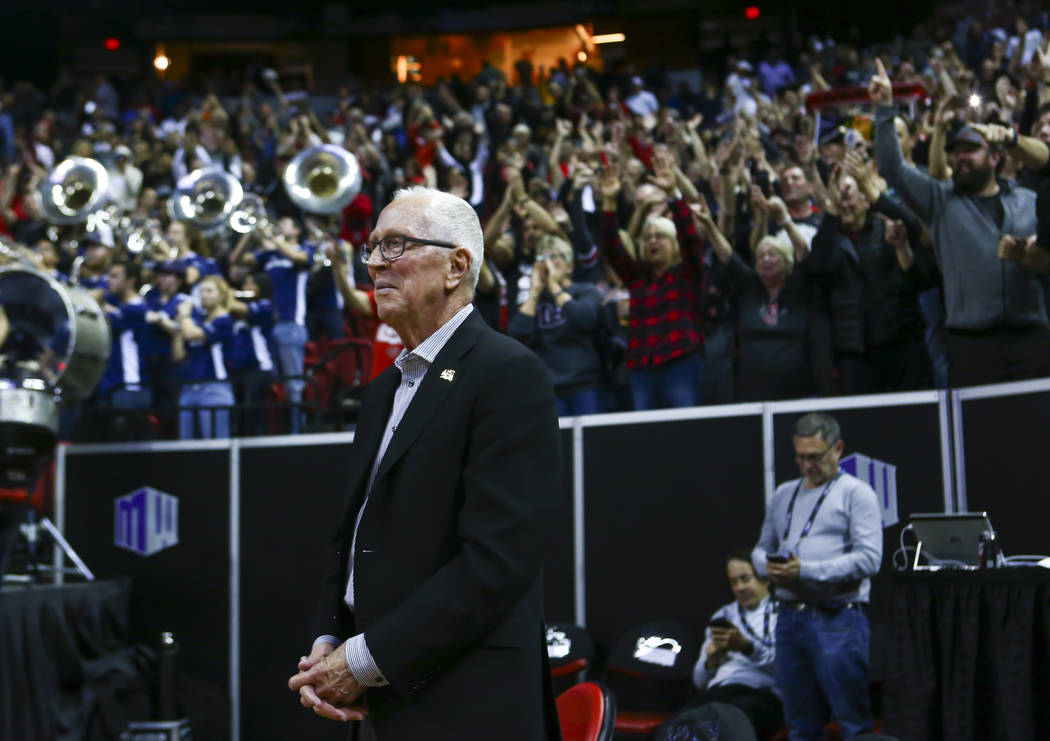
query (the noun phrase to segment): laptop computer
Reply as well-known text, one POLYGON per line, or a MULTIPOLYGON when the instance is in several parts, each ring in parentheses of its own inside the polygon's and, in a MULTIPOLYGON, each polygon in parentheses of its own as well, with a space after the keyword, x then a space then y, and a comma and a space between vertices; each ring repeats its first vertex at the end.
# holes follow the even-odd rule
POLYGON ((982 536, 995 534, 987 512, 964 512, 951 514, 939 513, 919 513, 910 515, 909 524, 918 541, 913 566, 913 570, 927 570, 943 568, 953 568, 974 569, 979 567, 979 544, 982 536))

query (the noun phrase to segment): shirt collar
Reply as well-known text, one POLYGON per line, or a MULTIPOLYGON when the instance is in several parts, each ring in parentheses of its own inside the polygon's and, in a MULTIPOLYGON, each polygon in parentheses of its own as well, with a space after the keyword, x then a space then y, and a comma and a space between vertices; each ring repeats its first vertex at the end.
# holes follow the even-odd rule
POLYGON ((403 349, 394 362, 396 367, 401 370, 410 357, 417 358, 424 361, 428 367, 432 363, 437 355, 454 333, 470 314, 473 309, 473 304, 467 304, 436 331, 428 337, 413 350, 403 349))

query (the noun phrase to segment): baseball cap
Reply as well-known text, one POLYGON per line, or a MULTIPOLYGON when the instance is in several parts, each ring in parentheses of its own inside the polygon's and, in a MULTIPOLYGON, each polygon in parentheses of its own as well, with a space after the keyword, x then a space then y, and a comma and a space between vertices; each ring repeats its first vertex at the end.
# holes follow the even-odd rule
POLYGON ((819 140, 819 146, 824 146, 837 143, 844 143, 846 136, 846 127, 840 125, 831 129, 822 135, 819 140))
POLYGON ((154 273, 167 273, 176 275, 180 277, 185 277, 186 271, 185 266, 177 262, 168 260, 158 263, 154 269, 154 273))
POLYGON ((947 136, 945 146, 946 150, 950 150, 957 144, 962 143, 966 143, 978 146, 987 145, 987 142, 980 132, 968 125, 963 125, 949 131, 947 136))

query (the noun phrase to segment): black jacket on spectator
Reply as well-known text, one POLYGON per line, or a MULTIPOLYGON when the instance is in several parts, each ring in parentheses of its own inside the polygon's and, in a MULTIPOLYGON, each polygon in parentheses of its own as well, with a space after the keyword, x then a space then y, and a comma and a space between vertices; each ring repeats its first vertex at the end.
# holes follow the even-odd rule
POLYGON ((932 251, 919 244, 920 224, 916 218, 884 194, 872 207, 862 230, 852 235, 844 231, 840 217, 827 214, 813 239, 811 252, 806 263, 810 273, 827 294, 831 323, 832 345, 835 352, 864 353, 869 346, 923 337, 924 324, 918 301, 918 292, 935 284, 937 273, 932 251), (876 210, 905 222, 915 258, 908 272, 902 271, 892 246, 885 241, 885 222, 876 215, 876 210))

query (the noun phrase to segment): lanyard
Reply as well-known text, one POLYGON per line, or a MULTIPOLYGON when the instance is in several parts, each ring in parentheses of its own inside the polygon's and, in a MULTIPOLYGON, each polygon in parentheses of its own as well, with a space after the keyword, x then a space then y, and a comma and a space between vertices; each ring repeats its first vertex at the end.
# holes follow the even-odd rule
POLYGON ((737 603, 737 610, 740 623, 748 634, 756 641, 768 648, 772 645, 772 641, 770 637, 770 617, 772 610, 772 600, 767 598, 767 603, 765 609, 763 619, 763 633, 760 638, 748 623, 744 615, 742 607, 737 603))
MULTIPOLYGON (((825 500, 831 488, 839 476, 837 473, 827 484, 815 504, 812 511, 799 536, 796 546, 796 552, 799 544, 809 533, 812 527, 818 512, 825 500)), ((789 536, 795 503, 804 479, 798 482, 798 484, 789 503, 786 516, 787 522, 782 540, 782 543, 786 542, 789 536)))

